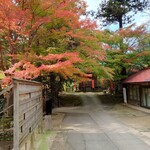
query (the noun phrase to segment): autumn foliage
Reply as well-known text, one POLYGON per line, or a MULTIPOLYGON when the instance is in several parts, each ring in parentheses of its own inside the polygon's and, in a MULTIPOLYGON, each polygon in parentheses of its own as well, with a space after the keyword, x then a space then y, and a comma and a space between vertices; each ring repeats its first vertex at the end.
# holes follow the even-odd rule
MULTIPOLYGON (((78 53, 72 52, 74 53, 55 54, 50 54, 46 56, 31 55, 26 58, 21 60, 13 65, 12 67, 5 71, 5 73, 7 76, 7 81, 11 81, 11 77, 27 79, 31 79, 36 78, 43 75, 52 72, 56 72, 54 73, 60 74, 66 79, 70 78, 74 78, 81 77, 77 80, 87 77, 85 73, 81 72, 79 69, 74 66, 74 64, 80 63, 83 61, 79 58, 78 53), (34 63, 37 62, 39 63, 34 63)), ((20 56, 16 56, 14 57, 18 57, 20 56)), ((5 80, 6 82, 6 79, 5 80)))
POLYGON ((39 76, 43 76, 53 72, 56 76, 60 75, 65 79, 83 80, 87 78, 86 72, 96 72, 98 75, 102 70, 106 70, 104 74, 110 75, 111 71, 106 69, 100 65, 100 62, 104 60, 106 54, 104 48, 103 51, 97 35, 100 32, 95 30, 97 27, 96 22, 90 20, 86 15, 86 3, 81 0, 42 0, 31 0, 27 1, 21 0, 0 0, 0 38, 2 39, 0 45, 1 45, 0 50, 1 63, 0 68, 6 75, 8 80, 13 77, 18 78, 30 79, 34 79, 39 76), (80 18, 84 15, 84 19, 80 18))
POLYGON ((98 30, 96 22, 91 20, 86 14, 86 3, 82 0, 26 0, 0 0, 0 68, 5 74, 9 82, 12 77, 28 79, 35 79, 41 76, 47 78, 47 76, 51 76, 51 72, 55 78, 66 80, 70 79, 73 80, 86 80, 88 76, 86 73, 93 73, 101 80, 119 80, 123 78, 120 75, 122 68, 126 68, 128 72, 134 68, 142 68, 141 61, 144 66, 148 66, 149 54, 149 50, 145 45, 149 45, 149 35, 143 26, 139 27, 131 26, 114 32, 98 30), (135 65, 137 61, 139 65, 135 65))

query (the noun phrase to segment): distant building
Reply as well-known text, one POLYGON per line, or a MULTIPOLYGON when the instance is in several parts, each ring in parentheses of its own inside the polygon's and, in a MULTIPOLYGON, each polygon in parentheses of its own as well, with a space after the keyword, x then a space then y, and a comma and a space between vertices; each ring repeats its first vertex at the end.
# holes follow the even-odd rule
POLYGON ((79 85, 79 91, 87 92, 96 91, 100 90, 100 84, 98 80, 97 81, 97 76, 92 75, 94 74, 88 74, 92 77, 90 77, 91 80, 84 82, 80 82, 79 85))
POLYGON ((138 105, 142 107, 149 108, 150 110, 150 68, 145 68, 147 69, 144 69, 132 75, 125 80, 124 79, 123 85, 124 83, 124 98, 125 102, 130 103, 128 104, 138 105))

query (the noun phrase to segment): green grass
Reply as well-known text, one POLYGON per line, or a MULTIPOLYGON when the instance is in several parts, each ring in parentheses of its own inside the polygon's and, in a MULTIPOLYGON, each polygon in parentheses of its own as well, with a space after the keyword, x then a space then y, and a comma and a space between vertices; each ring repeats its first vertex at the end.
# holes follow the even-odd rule
POLYGON ((67 107, 68 107, 71 106, 69 107, 76 106, 81 106, 82 104, 82 103, 81 99, 79 95, 71 94, 72 93, 68 94, 61 94, 59 98, 60 98, 60 106, 67 107))
POLYGON ((35 144, 34 149, 35 150, 48 150, 49 148, 49 144, 51 146, 52 143, 50 144, 49 138, 52 138, 54 141, 55 135, 56 137, 57 132, 53 131, 47 131, 44 133, 39 135, 38 139, 35 143, 34 146, 35 144))
MULTIPOLYGON (((60 97, 60 106, 65 107, 80 106, 82 105, 82 101, 80 95, 81 94, 75 94, 69 93, 67 94, 61 94, 60 97)), ((95 96, 96 94, 99 100, 102 104, 116 104, 121 103, 123 102, 123 98, 121 94, 113 94, 115 95, 107 94, 99 93, 95 93, 95 96)))
POLYGON ((13 120, 14 119, 10 117, 6 117, 4 118, 0 118, 0 141, 9 141, 13 140, 13 131, 11 130, 12 126, 11 123, 13 120))
POLYGON ((123 98, 122 95, 116 94, 112 95, 110 94, 105 94, 101 95, 98 95, 98 99, 99 98, 101 103, 104 104, 115 104, 122 103, 123 102, 123 98))
POLYGON ((0 129, 4 127, 5 128, 10 128, 11 127, 11 123, 13 120, 13 118, 11 117, 5 117, 3 118, 4 117, 0 118, 0 129))

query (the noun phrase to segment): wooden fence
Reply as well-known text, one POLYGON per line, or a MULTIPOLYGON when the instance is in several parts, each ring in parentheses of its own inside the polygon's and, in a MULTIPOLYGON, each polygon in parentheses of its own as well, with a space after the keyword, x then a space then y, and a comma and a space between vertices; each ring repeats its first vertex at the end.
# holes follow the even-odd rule
POLYGON ((42 93, 42 84, 38 82, 29 81, 25 80, 13 79, 14 93, 13 97, 14 101, 14 126, 14 150, 32 150, 34 146, 33 140, 34 142, 35 135, 37 132, 41 132, 42 128, 43 116, 43 112, 42 93))

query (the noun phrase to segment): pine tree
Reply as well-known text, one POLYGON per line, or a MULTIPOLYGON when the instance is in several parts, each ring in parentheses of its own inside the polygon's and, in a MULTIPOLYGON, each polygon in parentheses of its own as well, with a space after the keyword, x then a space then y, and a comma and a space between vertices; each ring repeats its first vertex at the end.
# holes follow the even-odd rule
POLYGON ((123 28, 123 24, 127 24, 132 22, 132 18, 138 11, 142 11, 146 8, 149 7, 149 0, 107 0, 109 1, 103 0, 101 4, 99 6, 98 10, 96 14, 96 18, 100 18, 102 17, 104 18, 103 23, 104 21, 105 25, 112 23, 118 22, 119 24, 119 28, 123 28), (131 15, 128 13, 131 12, 131 15))

